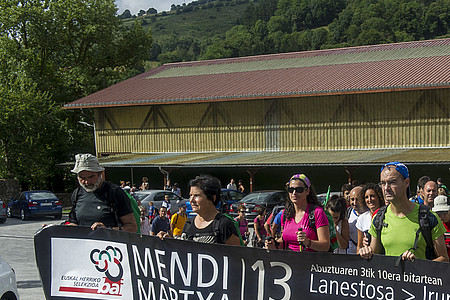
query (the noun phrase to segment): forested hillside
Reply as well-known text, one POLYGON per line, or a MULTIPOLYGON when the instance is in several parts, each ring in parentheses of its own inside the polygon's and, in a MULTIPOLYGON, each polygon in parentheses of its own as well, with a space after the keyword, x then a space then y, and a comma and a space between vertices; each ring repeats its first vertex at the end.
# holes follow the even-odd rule
POLYGON ((223 0, 213 1, 202 0, 181 6, 172 6, 171 12, 138 17, 143 20, 143 25, 151 27, 154 43, 150 59, 161 63, 242 56, 363 45, 440 38, 448 35, 448 23, 450 19, 450 0, 386 0, 382 1, 372 0, 283 0, 227 1, 223 0))

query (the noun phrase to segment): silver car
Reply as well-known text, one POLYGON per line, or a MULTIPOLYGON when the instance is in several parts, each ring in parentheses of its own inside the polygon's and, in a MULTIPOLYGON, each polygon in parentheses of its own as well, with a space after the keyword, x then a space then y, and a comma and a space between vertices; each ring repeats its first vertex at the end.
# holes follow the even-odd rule
POLYGON ((0 201, 0 224, 5 222, 7 218, 7 206, 5 202, 1 200, 0 201))
POLYGON ((17 289, 16 278, 15 273, 11 266, 0 257, 0 299, 11 300, 18 300, 19 298, 17 289))
POLYGON ((141 202, 141 205, 148 209, 149 201, 153 202, 155 208, 160 209, 165 198, 165 194, 169 196, 170 209, 172 214, 178 211, 178 205, 183 204, 187 201, 181 197, 170 191, 162 190, 146 190, 144 191, 136 191, 133 195, 136 200, 141 202))

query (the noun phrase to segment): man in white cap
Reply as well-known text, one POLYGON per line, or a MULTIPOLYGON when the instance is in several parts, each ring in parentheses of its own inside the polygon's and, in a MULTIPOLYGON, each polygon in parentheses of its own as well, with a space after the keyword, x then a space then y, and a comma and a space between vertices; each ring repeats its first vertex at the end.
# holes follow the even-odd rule
POLYGON ((76 160, 74 168, 70 171, 76 174, 80 185, 72 194, 72 208, 69 217, 69 225, 90 226, 93 230, 102 227, 117 229, 135 233, 137 230, 137 226, 131 205, 130 200, 123 190, 118 186, 104 180, 104 167, 100 166, 97 158, 90 154, 77 154, 75 157, 76 160))
POLYGON ((434 199, 434 203, 433 212, 437 213, 441 220, 442 220, 443 224, 446 229, 446 232, 444 233, 444 237, 448 255, 449 255, 450 258, 450 205, 446 196, 442 195, 439 196, 438 196, 434 199))

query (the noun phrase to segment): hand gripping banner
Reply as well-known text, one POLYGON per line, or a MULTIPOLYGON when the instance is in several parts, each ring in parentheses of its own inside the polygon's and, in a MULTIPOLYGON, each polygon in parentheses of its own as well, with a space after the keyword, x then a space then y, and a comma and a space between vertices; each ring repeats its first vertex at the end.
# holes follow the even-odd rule
POLYGON ((36 259, 42 281, 46 299, 54 299, 181 300, 230 300, 347 299, 391 299, 450 300, 450 264, 419 260, 412 262, 404 262, 395 267, 396 257, 376 256, 367 261, 355 255, 342 255, 327 253, 301 253, 279 250, 271 251, 245 247, 198 243, 172 239, 160 240, 159 238, 106 229, 92 230, 88 228, 65 226, 51 226, 43 229, 34 236, 36 259))

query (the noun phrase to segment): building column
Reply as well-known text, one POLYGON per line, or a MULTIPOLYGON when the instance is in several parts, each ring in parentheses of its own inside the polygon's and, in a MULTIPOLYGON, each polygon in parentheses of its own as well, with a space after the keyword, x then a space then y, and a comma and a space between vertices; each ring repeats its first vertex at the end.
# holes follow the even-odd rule
POLYGON ((261 168, 250 168, 252 169, 247 169, 246 171, 249 175, 250 176, 249 179, 249 192, 253 192, 253 188, 254 176, 261 168))

